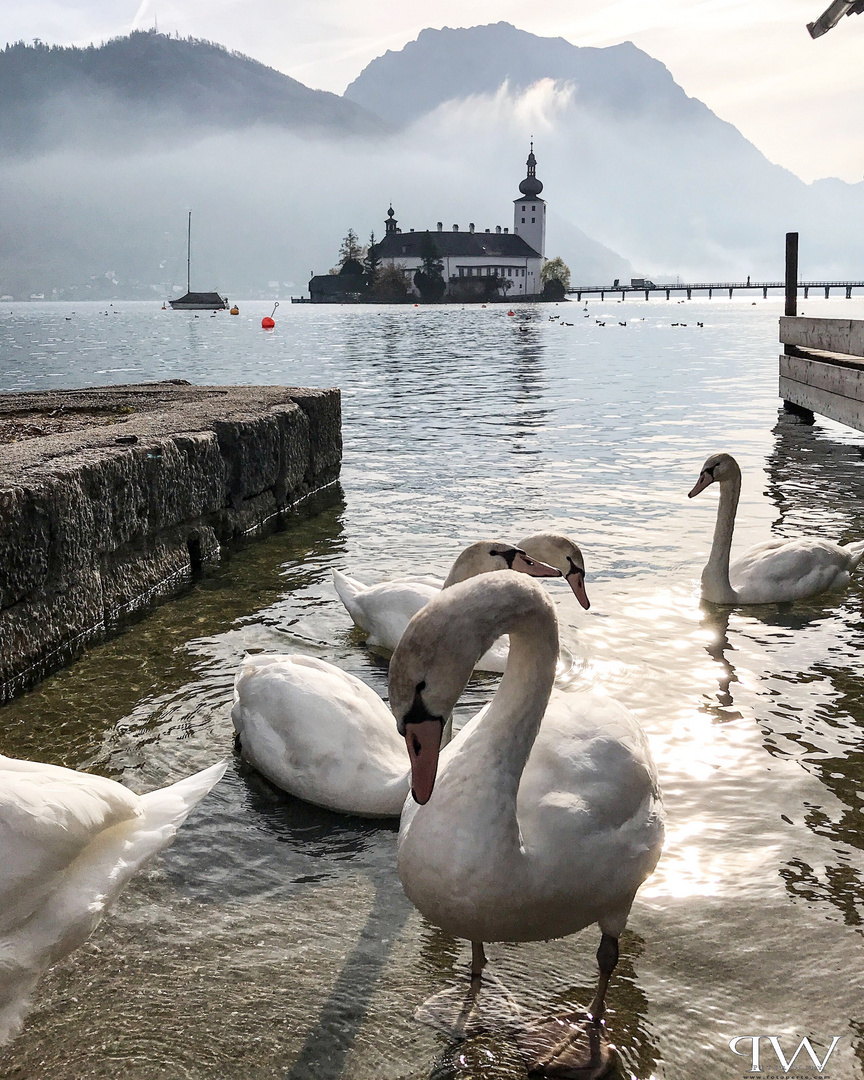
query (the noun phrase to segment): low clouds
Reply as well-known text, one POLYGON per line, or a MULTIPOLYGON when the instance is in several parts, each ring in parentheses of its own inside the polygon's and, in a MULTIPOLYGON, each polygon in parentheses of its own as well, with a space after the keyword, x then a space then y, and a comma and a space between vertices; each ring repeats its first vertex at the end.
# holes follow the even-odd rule
POLYGON ((630 39, 666 64, 683 87, 737 127, 769 156, 806 180, 835 175, 852 182, 864 177, 864 148, 859 119, 864 113, 864 16, 852 16, 818 42, 811 41, 804 26, 825 7, 821 0, 621 0, 573 4, 571 0, 549 0, 532 8, 517 0, 474 0, 468 10, 462 0, 379 0, 373 5, 347 0, 242 0, 63 0, 4 0, 4 29, 8 40, 41 38, 56 43, 99 41, 137 27, 150 28, 156 15, 161 30, 214 40, 244 52, 316 88, 341 92, 365 64, 388 49, 399 49, 425 27, 460 26, 507 20, 537 34, 563 37, 577 45, 609 45, 630 39))

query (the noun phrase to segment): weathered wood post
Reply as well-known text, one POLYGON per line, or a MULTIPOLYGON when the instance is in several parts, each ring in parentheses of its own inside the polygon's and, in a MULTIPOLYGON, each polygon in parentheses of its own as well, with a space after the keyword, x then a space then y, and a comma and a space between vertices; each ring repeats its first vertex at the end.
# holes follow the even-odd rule
MULTIPOLYGON (((798 268, 798 232, 788 232, 786 236, 785 293, 785 316, 797 317, 798 268)), ((784 399, 783 403, 784 411, 797 415, 806 423, 813 424, 815 419, 813 411, 788 400, 784 399)), ((784 343, 784 355, 794 355, 794 347, 784 343)))
POLYGON ((798 254, 798 232, 788 232, 786 236, 785 279, 785 316, 797 317, 798 254))

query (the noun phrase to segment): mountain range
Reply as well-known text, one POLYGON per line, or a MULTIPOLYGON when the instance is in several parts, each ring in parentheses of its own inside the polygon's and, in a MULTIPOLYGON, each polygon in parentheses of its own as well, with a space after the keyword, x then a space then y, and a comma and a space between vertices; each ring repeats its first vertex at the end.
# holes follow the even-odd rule
POLYGON ((800 231, 803 276, 861 277, 864 185, 825 180, 809 185, 768 160, 742 134, 680 88, 663 64, 628 42, 609 48, 579 48, 560 38, 542 38, 502 23, 466 29, 425 30, 404 48, 373 60, 340 96, 315 90, 221 46, 143 31, 87 50, 17 44, 0 53, 0 181, 5 209, 0 225, 0 295, 139 296, 170 293, 184 267, 185 209, 195 210, 193 287, 217 287, 236 295, 302 291, 310 271, 328 269, 348 228, 379 234, 391 200, 403 227, 433 228, 436 221, 508 226, 532 135, 549 212, 546 255, 562 255, 578 283, 591 284, 634 273, 659 278, 713 279, 782 276, 783 233, 800 231))

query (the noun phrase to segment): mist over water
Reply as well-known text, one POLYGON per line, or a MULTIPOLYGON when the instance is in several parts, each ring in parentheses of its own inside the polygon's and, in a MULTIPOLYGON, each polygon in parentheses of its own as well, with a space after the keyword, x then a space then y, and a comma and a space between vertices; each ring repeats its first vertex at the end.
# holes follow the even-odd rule
MULTIPOLYGON (((823 420, 810 429, 778 414, 776 337, 780 303, 603 303, 479 308, 279 307, 274 333, 259 328, 272 305, 241 303, 241 316, 162 312, 156 304, 75 305, 23 304, 0 308, 0 388, 13 391, 181 377, 196 383, 275 383, 342 387, 345 446, 341 502, 230 559, 217 574, 2 710, 1 752, 95 769, 143 791, 231 754, 231 680, 245 650, 300 651, 335 662, 386 695, 386 658, 369 651, 331 589, 331 566, 371 581, 402 572, 443 573, 464 544, 483 535, 513 540, 541 528, 565 530, 584 548, 592 608, 583 612, 563 583, 550 582, 564 642, 575 658, 574 683, 604 689, 635 710, 650 739, 665 793, 669 839, 659 867, 637 896, 610 993, 609 1032, 621 1055, 620 1077, 697 1080, 744 1075, 750 1062, 728 1050, 736 1035, 778 1035, 789 1053, 806 1033, 823 1049, 842 1035, 828 1073, 843 1080, 864 1077, 864 841, 864 698, 861 691, 864 583, 859 575, 847 592, 803 604, 729 611, 700 607, 697 590, 716 515, 716 490, 686 499, 706 456, 720 449, 736 454, 745 477, 734 549, 774 536, 816 533, 842 540, 864 537, 862 435, 823 420)), ((181 832, 175 845, 132 884, 89 943, 52 969, 22 1036, 0 1055, 0 1078, 184 1077, 504 1080, 524 1075, 514 1043, 499 1035, 454 1044, 411 1019, 416 1005, 465 974, 470 951, 424 922, 404 898, 396 875, 394 828, 319 811, 280 793, 232 758, 228 774, 181 832)), ((592 928, 560 942, 491 946, 492 967, 530 1016, 587 1004, 593 990, 598 934, 592 928)), ((490 697, 497 680, 473 679, 458 708, 460 724, 490 697)), ((863 317, 864 301, 805 304, 806 314, 863 317)))
POLYGON ((637 274, 664 280, 782 279, 783 233, 800 230, 802 278, 859 278, 863 186, 826 180, 810 186, 771 164, 733 129, 691 99, 630 110, 591 101, 574 81, 544 78, 527 87, 510 85, 444 102, 392 134, 334 135, 322 129, 301 134, 273 126, 185 128, 173 114, 67 99, 56 102, 48 130, 57 136, 0 162, 3 217, 0 223, 0 296, 70 299, 165 298, 185 288, 186 212, 193 210, 193 289, 217 289, 231 296, 303 293, 311 272, 324 273, 336 264, 341 239, 352 227, 366 244, 372 231, 380 240, 391 200, 402 230, 443 227, 513 228, 512 208, 532 136, 549 213, 546 256, 562 255, 576 283, 593 284, 637 274))

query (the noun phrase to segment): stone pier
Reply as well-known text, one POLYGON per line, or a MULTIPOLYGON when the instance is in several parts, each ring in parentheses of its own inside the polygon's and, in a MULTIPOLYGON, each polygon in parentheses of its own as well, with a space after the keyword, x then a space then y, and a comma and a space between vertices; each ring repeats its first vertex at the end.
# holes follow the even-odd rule
POLYGON ((7 700, 121 627, 128 618, 178 593, 231 548, 281 525, 312 496, 337 498, 341 455, 340 391, 281 387, 195 386, 179 381, 43 393, 0 394, 0 702, 7 700))

